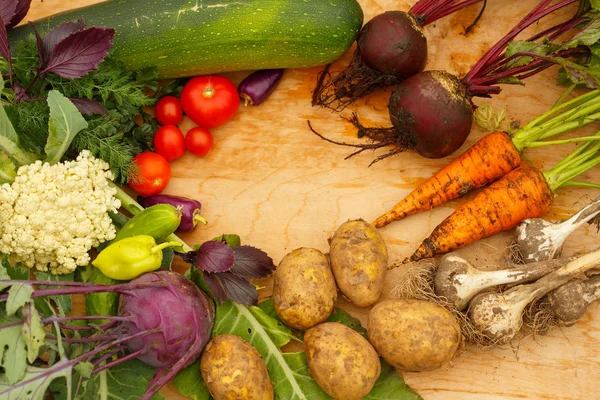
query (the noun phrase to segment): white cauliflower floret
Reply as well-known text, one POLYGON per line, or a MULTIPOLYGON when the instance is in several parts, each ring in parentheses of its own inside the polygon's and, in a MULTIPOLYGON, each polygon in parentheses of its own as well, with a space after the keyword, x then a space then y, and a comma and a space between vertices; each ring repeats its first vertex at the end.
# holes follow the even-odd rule
POLYGON ((19 168, 13 185, 6 184, 0 185, 0 253, 13 255, 15 259, 28 267, 43 271, 50 271, 55 274, 66 274, 75 270, 77 266, 87 265, 90 260, 88 253, 91 248, 114 238, 116 231, 108 214, 109 210, 115 213, 121 204, 115 197, 116 189, 109 186, 109 180, 114 179, 107 163, 92 156, 89 151, 83 150, 76 160, 52 165, 39 161, 19 168))

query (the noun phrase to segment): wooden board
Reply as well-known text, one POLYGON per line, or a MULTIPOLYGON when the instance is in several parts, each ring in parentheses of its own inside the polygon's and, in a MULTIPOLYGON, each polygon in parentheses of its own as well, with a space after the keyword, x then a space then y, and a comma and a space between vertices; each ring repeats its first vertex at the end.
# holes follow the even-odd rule
MULTIPOLYGON (((315 128, 336 140, 355 141, 352 127, 335 113, 310 107, 311 90, 320 67, 287 71, 283 81, 268 102, 256 108, 241 106, 238 115, 228 124, 214 131, 216 146, 207 157, 199 158, 189 155, 173 163, 173 178, 166 192, 201 199, 209 225, 183 237, 192 245, 224 233, 238 233, 244 242, 265 249, 277 263, 287 252, 299 247, 313 247, 327 252, 327 239, 340 224, 347 220, 361 217, 370 221, 388 209, 416 185, 450 160, 428 160, 409 152, 367 167, 371 160, 385 150, 363 154, 345 161, 348 149, 326 143, 307 130, 307 119, 311 120, 315 128)), ((600 368, 600 310, 594 305, 575 327, 554 330, 544 337, 528 337, 512 346, 487 350, 468 346, 452 365, 430 372, 403 374, 408 383, 427 400, 548 399, 598 399, 600 368)), ((443 69, 463 75, 486 49, 513 26, 517 20, 536 4, 537 0, 523 0, 516 2, 490 1, 486 12, 475 30, 466 37, 463 33, 480 9, 472 7, 426 28, 429 44, 428 69, 443 69)), ((505 87, 502 94, 491 100, 476 100, 477 105, 487 104, 506 109, 510 120, 526 122, 543 112, 559 97, 562 89, 555 86, 556 69, 527 80, 526 87, 505 87)), ((393 260, 410 255, 423 238, 459 204, 462 200, 381 229, 393 260)), ((382 91, 367 97, 345 111, 345 117, 355 110, 365 124, 389 125, 386 108, 389 91, 382 91)), ((473 262, 496 264, 501 260, 509 240, 508 233, 469 246, 459 252, 473 262)), ((560 191, 547 218, 557 220, 566 217, 598 194, 590 190, 569 188, 560 191)), ((97 2, 93 0, 34 0, 27 19, 31 20, 63 10, 97 2)), ((593 227, 584 227, 570 238, 564 250, 565 255, 599 246, 600 237, 593 227)), ((413 0, 359 0, 365 12, 365 21, 386 10, 408 10, 413 0)), ((547 169, 571 150, 572 145, 527 152, 527 157, 542 169, 547 169)), ((383 298, 389 297, 406 270, 398 269, 388 273, 383 298)), ((340 305, 365 322, 368 310, 355 308, 341 299, 340 305)), ((167 399, 183 399, 172 386, 162 390, 167 399)), ((483 134, 475 128, 460 153, 483 134)), ((598 181, 600 173, 596 170, 585 175, 585 179, 598 181)), ((227 74, 237 83, 247 73, 227 74)), ((335 64, 339 69, 348 62, 349 53, 335 64)), ((260 295, 264 298, 270 295, 270 280, 260 295)), ((193 125, 187 119, 181 126, 186 129, 193 125)))

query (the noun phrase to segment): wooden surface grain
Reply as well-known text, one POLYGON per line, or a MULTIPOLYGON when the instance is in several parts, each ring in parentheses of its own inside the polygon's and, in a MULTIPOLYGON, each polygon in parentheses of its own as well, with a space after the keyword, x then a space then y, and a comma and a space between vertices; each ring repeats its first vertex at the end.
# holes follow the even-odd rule
MULTIPOLYGON (((327 251, 327 239, 342 222, 359 217, 371 221, 394 204, 417 184, 452 159, 428 160, 408 152, 367 167, 372 159, 386 150, 363 154, 345 161, 350 149, 326 143, 307 130, 308 118, 316 129, 334 139, 358 142, 351 126, 336 114, 310 106, 311 90, 320 67, 287 71, 282 82, 270 99, 258 108, 241 106, 233 121, 214 131, 215 147, 207 157, 197 158, 189 154, 172 163, 173 179, 165 192, 197 198, 203 202, 203 213, 210 224, 182 237, 192 245, 223 233, 238 233, 244 242, 265 249, 277 263, 287 252, 299 247, 312 247, 327 251)), ((407 382, 427 400, 556 399, 572 400, 600 398, 600 310, 593 304, 581 321, 573 327, 553 330, 544 337, 528 337, 503 348, 485 349, 468 346, 452 364, 436 371, 403 374, 407 382)), ((536 0, 490 1, 486 12, 476 28, 467 36, 463 32, 480 10, 472 7, 425 28, 429 43, 428 69, 445 69, 460 75, 465 74, 480 55, 536 4, 536 0)), ((525 86, 504 86, 502 94, 493 99, 475 100, 478 105, 487 104, 506 109, 509 121, 526 122, 543 112, 559 97, 562 89, 555 85, 556 70, 552 69, 527 81, 525 86)), ((388 244, 392 260, 410 255, 423 238, 464 199, 384 227, 381 232, 388 244)), ((503 259, 510 236, 508 232, 461 249, 461 254, 478 265, 496 265, 503 259)), ((389 125, 386 107, 389 91, 373 93, 341 114, 357 112, 364 124, 389 125)), ((560 220, 597 196, 597 192, 587 189, 560 189, 547 219, 560 220)), ((96 1, 92 0, 34 0, 27 21, 96 1)), ((597 247, 600 243, 600 236, 592 226, 580 229, 567 242, 563 255, 597 247)), ((542 169, 547 169, 571 150, 572 145, 526 151, 526 157, 542 169)), ((360 0, 367 20, 384 10, 408 10, 413 0, 360 0)), ((407 269, 398 268, 387 275, 383 298, 389 297, 407 269)), ((342 299, 338 304, 365 322, 368 310, 354 307, 342 299)), ((458 155, 480 137, 482 133, 475 128, 458 155)), ((161 391, 169 399, 184 399, 169 385, 161 391)), ((596 169, 586 174, 583 179, 599 181, 600 173, 596 169)), ((349 60, 350 52, 334 64, 334 69, 343 67, 349 60)), ((226 75, 238 83, 247 73, 239 72, 226 75)), ((260 297, 267 298, 271 291, 268 279, 260 297)), ((184 130, 194 125, 186 119, 181 125, 184 130)), ((535 30, 552 22, 544 20, 535 30)), ((594 133, 595 126, 586 130, 594 133)))

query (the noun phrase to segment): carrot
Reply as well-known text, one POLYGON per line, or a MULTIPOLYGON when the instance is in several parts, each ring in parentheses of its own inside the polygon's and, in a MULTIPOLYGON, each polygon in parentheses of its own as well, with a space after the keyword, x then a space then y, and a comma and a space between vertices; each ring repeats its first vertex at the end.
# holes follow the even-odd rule
POLYGON ((407 196, 399 202, 389 211, 377 218, 373 223, 375 227, 380 228, 392 222, 420 212, 426 211, 452 200, 460 197, 472 190, 482 187, 496 180, 520 165, 520 154, 507 134, 503 132, 496 132, 485 136, 474 145, 456 159, 420 185, 407 196))
MULTIPOLYGON (((575 182, 573 178, 600 163, 600 142, 595 141, 579 147, 548 171, 543 173, 534 167, 520 166, 478 193, 472 200, 460 206, 434 229, 430 236, 424 240, 411 257, 405 259, 402 263, 419 260, 450 252, 500 232, 511 229, 524 219, 540 217, 550 209, 556 189, 562 186, 573 185, 581 185, 591 187, 600 187, 596 184, 575 182)), ((600 139, 600 131, 593 136, 600 139)), ((394 268, 400 264, 396 263, 389 268, 394 268)))
POLYGON ((416 261, 452 251, 479 240, 493 235, 499 232, 513 228, 524 219, 538 217, 542 215, 549 210, 553 200, 553 193, 546 181, 543 173, 533 167, 523 166, 510 172, 481 192, 472 200, 457 208, 452 214, 436 227, 430 236, 426 238, 409 260, 416 261))
POLYGON ((516 132, 512 137, 502 132, 497 132, 486 135, 460 156, 420 185, 391 209, 376 219, 372 225, 380 228, 390 223, 420 212, 426 211, 463 196, 469 192, 492 183, 520 165, 520 153, 526 148, 590 140, 590 138, 577 138, 560 141, 550 141, 544 140, 570 131, 600 119, 600 90, 594 90, 564 103, 557 105, 516 132))

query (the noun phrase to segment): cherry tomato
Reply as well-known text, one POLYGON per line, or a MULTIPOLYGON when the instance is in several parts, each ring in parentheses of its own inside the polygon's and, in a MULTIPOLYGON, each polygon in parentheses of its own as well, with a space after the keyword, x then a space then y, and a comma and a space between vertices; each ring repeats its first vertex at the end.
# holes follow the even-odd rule
POLYGON ((143 152, 134 157, 133 160, 137 167, 135 176, 129 177, 129 186, 142 196, 148 196, 157 194, 163 191, 169 183, 171 176, 171 170, 168 161, 160 154, 152 152, 143 152))
POLYGON ((214 139, 210 131, 204 128, 200 127, 196 127, 189 130, 186 135, 185 140, 185 146, 188 151, 197 156, 204 156, 208 154, 212 148, 214 143, 214 139))
POLYGON ((183 113, 182 108, 180 102, 176 97, 172 96, 163 96, 157 103, 155 109, 155 115, 158 122, 162 125, 177 125, 181 121, 183 113))
POLYGON ((164 157, 169 162, 183 156, 185 152, 185 139, 180 129, 174 125, 164 125, 158 129, 154 137, 154 147, 156 152, 164 157))
POLYGON ((211 75, 194 77, 186 83, 180 96, 181 105, 186 114, 199 126, 209 129, 215 128, 224 124, 234 116, 240 103, 240 99, 235 85, 228 79, 221 76, 211 75))

